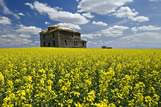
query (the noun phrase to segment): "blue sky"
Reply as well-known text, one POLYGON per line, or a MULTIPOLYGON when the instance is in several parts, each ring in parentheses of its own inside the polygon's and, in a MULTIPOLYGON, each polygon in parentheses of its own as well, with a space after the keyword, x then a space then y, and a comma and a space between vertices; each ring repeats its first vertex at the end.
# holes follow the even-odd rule
POLYGON ((40 47, 39 32, 45 29, 50 25, 57 25, 68 26, 82 33, 82 39, 87 40, 87 48, 101 48, 101 46, 110 46, 114 48, 161 48, 161 0, 69 0, 8 0, 0 0, 0 48, 9 48, 32 47, 40 47))

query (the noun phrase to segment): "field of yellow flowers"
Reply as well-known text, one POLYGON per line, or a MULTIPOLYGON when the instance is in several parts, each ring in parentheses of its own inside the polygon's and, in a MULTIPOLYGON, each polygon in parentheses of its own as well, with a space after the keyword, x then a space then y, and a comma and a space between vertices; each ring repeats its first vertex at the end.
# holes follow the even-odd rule
POLYGON ((157 49, 150 50, 146 49, 142 50, 136 49, 80 49, 54 48, 18 48, 16 49, 0 49, 0 106, 5 107, 10 107, 14 106, 23 107, 43 107, 66 106, 70 106, 83 107, 90 106, 101 107, 132 106, 148 107, 151 106, 161 106, 161 50, 157 49))

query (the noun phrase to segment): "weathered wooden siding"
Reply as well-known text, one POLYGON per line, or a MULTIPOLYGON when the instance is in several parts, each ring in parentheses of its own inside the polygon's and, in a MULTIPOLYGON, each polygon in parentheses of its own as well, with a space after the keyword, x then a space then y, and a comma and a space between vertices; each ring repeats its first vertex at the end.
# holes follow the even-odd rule
POLYGON ((87 42, 81 40, 81 36, 80 36, 81 34, 79 33, 66 31, 60 30, 56 30, 58 31, 55 31, 51 33, 40 34, 40 46, 42 47, 62 47, 77 48, 86 48, 86 43, 87 42), (83 42, 84 42, 84 47, 83 45, 82 41, 83 42), (53 40, 54 42, 55 40, 55 46, 54 44, 53 40), (54 32, 54 36, 53 38, 53 34, 54 32), (43 36, 44 34, 45 38, 43 36), (44 45, 45 42, 45 46, 44 45))
POLYGON ((58 36, 58 32, 56 31, 57 32, 48 33, 44 34, 45 36, 45 38, 43 38, 43 34, 41 34, 40 37, 40 43, 41 45, 39 46, 44 47, 44 41, 45 43, 45 47, 49 47, 48 44, 50 44, 50 47, 55 47, 59 47, 58 36), (54 45, 53 41, 54 42, 55 40, 55 46, 54 45), (54 37, 53 38, 53 33, 54 33, 54 37))

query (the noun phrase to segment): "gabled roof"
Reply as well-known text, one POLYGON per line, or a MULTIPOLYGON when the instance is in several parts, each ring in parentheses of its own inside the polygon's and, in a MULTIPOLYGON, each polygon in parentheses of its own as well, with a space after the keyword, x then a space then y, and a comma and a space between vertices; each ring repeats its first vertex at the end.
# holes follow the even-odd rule
POLYGON ((50 25, 52 26, 48 26, 48 28, 54 28, 52 30, 48 31, 48 29, 45 30, 39 33, 49 33, 53 32, 57 30, 60 30, 72 32, 79 33, 79 32, 71 28, 64 26, 56 26, 50 25))

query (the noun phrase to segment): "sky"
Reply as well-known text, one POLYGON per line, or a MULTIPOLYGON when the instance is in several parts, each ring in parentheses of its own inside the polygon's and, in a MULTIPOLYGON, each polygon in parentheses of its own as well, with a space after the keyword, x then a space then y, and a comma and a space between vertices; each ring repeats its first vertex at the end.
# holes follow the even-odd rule
POLYGON ((81 32, 82 39, 87 40, 87 48, 101 48, 101 46, 106 46, 115 48, 126 49, 161 49, 161 0, 0 0, 0 48, 11 48, 34 47, 40 47, 40 41, 39 32, 45 30, 48 26, 53 25, 58 25, 67 26, 81 32))

